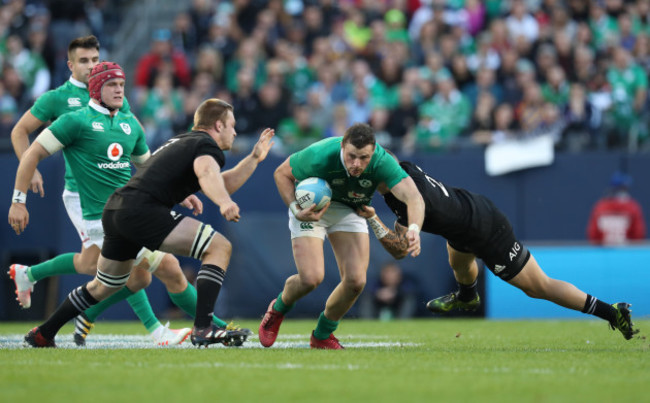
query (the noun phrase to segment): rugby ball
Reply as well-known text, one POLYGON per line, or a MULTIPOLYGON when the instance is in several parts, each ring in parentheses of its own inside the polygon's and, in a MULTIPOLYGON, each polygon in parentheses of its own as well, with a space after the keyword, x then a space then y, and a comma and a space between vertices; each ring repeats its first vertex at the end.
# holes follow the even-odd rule
POLYGON ((323 179, 315 177, 310 177, 299 182, 296 186, 295 195, 298 205, 303 209, 310 208, 313 204, 317 205, 316 210, 320 210, 331 200, 332 192, 328 183, 323 179))

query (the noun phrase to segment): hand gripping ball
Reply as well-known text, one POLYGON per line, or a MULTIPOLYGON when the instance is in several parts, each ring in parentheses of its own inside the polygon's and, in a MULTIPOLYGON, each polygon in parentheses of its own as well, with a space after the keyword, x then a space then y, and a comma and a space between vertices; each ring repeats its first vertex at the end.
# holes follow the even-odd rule
POLYGON ((332 191, 328 183, 323 179, 315 177, 311 177, 300 181, 296 187, 295 194, 296 200, 299 206, 303 209, 309 208, 313 204, 317 205, 316 210, 322 209, 331 199, 332 191))

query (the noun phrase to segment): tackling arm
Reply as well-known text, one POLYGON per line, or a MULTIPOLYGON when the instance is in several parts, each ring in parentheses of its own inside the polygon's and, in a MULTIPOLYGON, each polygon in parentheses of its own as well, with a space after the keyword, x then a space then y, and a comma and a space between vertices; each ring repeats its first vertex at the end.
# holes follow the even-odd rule
POLYGON ((420 240, 419 233, 423 223, 425 211, 425 207, 423 199, 411 177, 406 177, 390 189, 397 199, 406 204, 409 223, 406 233, 406 237, 409 242, 408 252, 415 258, 420 252, 420 240))

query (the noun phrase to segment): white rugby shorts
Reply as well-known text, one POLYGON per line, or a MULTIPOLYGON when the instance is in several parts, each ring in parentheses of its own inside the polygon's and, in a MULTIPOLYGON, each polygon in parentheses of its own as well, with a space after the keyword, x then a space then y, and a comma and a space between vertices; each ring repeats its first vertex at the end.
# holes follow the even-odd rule
POLYGON ((328 209, 319 221, 315 222, 307 222, 296 219, 291 210, 288 211, 289 219, 289 227, 291 234, 291 239, 299 237, 316 237, 321 239, 325 239, 326 235, 335 232, 345 232, 368 233, 368 227, 365 219, 357 214, 353 209, 344 204, 332 201, 328 209))

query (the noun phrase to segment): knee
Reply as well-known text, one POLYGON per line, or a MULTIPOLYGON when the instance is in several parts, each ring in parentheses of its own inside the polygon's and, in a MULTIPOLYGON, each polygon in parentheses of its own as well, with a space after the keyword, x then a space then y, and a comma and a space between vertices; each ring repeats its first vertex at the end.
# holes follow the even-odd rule
POLYGON ((77 272, 81 274, 94 275, 97 273, 97 259, 89 259, 82 257, 76 262, 75 268, 77 272))
POLYGON ((137 270, 133 270, 126 285, 130 291, 135 292, 148 287, 152 280, 151 273, 145 270, 139 269, 137 270))
POLYGON ((86 288, 90 295, 98 301, 101 301, 107 298, 119 290, 121 288, 114 288, 108 287, 96 279, 98 278, 95 278, 88 283, 87 282, 86 288))
POLYGON ((544 299, 547 293, 546 292, 545 283, 536 282, 528 284, 521 287, 521 289, 528 297, 538 299, 544 299))
POLYGON ((345 276, 342 280, 344 287, 350 292, 356 295, 360 295, 365 287, 366 283, 366 277, 364 273, 363 275, 345 276))
POLYGON ((232 253, 232 245, 230 241, 220 234, 216 234, 210 244, 206 253, 217 255, 225 257, 229 259, 232 253))
POLYGON ((315 275, 301 275, 300 280, 302 288, 311 291, 318 287, 322 282, 323 280, 323 276, 315 275))
POLYGON ((176 293, 181 292, 187 287, 187 281, 178 261, 172 254, 165 254, 158 268, 154 273, 165 285, 169 292, 176 293))

